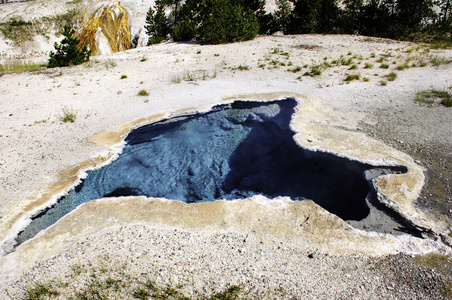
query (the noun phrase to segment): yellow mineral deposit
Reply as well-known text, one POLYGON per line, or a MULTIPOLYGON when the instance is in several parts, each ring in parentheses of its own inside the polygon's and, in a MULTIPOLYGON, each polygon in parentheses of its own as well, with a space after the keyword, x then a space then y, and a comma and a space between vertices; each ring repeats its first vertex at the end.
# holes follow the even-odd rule
POLYGON ((87 8, 84 14, 84 19, 81 28, 78 33, 78 37, 80 40, 80 46, 86 46, 92 51, 91 55, 104 55, 126 50, 130 48, 131 38, 128 21, 129 15, 126 9, 120 5, 120 1, 107 1, 97 3, 87 8))

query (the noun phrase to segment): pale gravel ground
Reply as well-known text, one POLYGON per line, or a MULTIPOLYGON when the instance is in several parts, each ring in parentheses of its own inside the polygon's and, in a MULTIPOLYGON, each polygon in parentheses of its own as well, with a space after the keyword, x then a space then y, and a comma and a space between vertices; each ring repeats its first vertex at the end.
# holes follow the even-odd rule
MULTIPOLYGON (((452 84, 452 68, 450 64, 437 67, 415 68, 399 72, 397 80, 384 87, 379 84, 381 76, 389 71, 379 69, 376 62, 371 70, 358 69, 361 74, 371 79, 370 83, 358 82, 342 84, 345 74, 351 73, 345 66, 328 69, 318 78, 303 77, 303 82, 296 79, 301 73, 293 74, 286 69, 322 61, 324 57, 337 58, 351 51, 369 58, 372 51, 379 55, 393 48, 394 57, 409 55, 402 50, 412 46, 405 43, 351 36, 308 36, 262 37, 253 41, 231 45, 205 46, 186 44, 161 45, 117 54, 88 66, 52 70, 39 74, 6 74, 1 77, 0 99, 0 188, 0 215, 6 215, 15 202, 51 181, 55 173, 106 150, 89 142, 89 138, 98 133, 113 130, 125 123, 160 112, 172 112, 188 107, 203 109, 221 101, 223 95, 251 92, 274 92, 287 91, 314 95, 336 110, 347 113, 368 133, 415 157, 427 170, 428 179, 441 187, 425 193, 421 205, 427 205, 438 218, 450 218, 451 200, 450 150, 452 143, 452 109, 439 106, 431 107, 420 105, 412 101, 416 91, 433 87, 446 88, 452 84), (189 71, 217 78, 172 84, 171 79, 189 71), (72 124, 60 124, 58 117, 65 106, 77 111, 77 121, 72 124), (265 57, 282 62, 292 61, 293 65, 270 69, 265 57), (290 52, 290 59, 273 53, 275 48, 290 52), (151 92, 148 98, 137 97, 138 91, 144 88, 151 92), (250 71, 230 70, 240 65, 249 65, 250 71), (138 62, 143 55, 148 59, 144 62, 138 62), (126 74, 129 78, 121 80, 121 74, 126 74), (112 67, 108 60, 115 61, 116 66, 112 67), (264 63, 266 68, 262 69, 257 66, 264 63)), ((108 255, 112 273, 127 261, 127 270, 134 276, 157 273, 162 281, 182 282, 193 275, 196 291, 204 291, 213 281, 220 287, 227 283, 244 283, 255 299, 282 286, 288 295, 277 294, 274 298, 319 299, 411 299, 440 298, 442 289, 450 283, 450 267, 440 272, 419 264, 417 260, 403 255, 375 258, 354 255, 334 256, 317 252, 308 245, 301 247, 291 246, 290 241, 275 239, 273 243, 261 242, 259 236, 252 234, 195 232, 161 226, 151 227, 141 224, 124 224, 122 228, 107 228, 102 232, 86 237, 56 257, 36 264, 34 268, 24 271, 30 279, 69 276, 71 266, 76 264, 99 263, 98 255, 108 255)), ((3 284, 12 293, 20 293, 20 286, 26 285, 26 280, 18 278, 19 282, 3 284)), ((451 58, 451 50, 431 53, 451 58)), ((0 296, 6 297, 2 288, 0 296)), ((433 189, 428 184, 425 190, 433 189)))
MULTIPOLYGON (((444 285, 445 278, 433 270, 417 265, 404 255, 382 258, 369 258, 352 254, 337 256, 320 253, 310 247, 294 247, 289 240, 275 238, 270 242, 265 242, 253 233, 241 233, 219 232, 215 234, 196 232, 164 226, 149 227, 145 225, 132 224, 115 228, 110 228, 81 240, 68 250, 53 258, 38 264, 26 274, 26 280, 10 283, 9 290, 12 297, 22 299, 21 293, 16 291, 30 286, 30 282, 41 281, 46 278, 47 282, 69 282, 70 287, 61 289, 63 296, 57 299, 67 299, 74 295, 74 291, 87 290, 87 282, 94 271, 102 278, 110 277, 127 281, 124 273, 143 282, 148 279, 155 280, 163 286, 170 285, 174 287, 184 285, 180 289, 184 294, 198 296, 209 294, 214 290, 222 290, 229 285, 243 285, 246 299, 439 299, 444 285), (73 266, 81 267, 81 274, 74 271, 73 266)), ((137 285, 132 285, 119 293, 111 292, 109 299, 131 299, 137 285)))

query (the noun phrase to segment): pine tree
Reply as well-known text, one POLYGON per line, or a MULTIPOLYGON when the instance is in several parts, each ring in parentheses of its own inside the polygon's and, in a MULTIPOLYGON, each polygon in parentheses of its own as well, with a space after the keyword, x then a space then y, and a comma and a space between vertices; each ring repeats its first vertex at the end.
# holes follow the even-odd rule
POLYGON ((337 32, 340 15, 340 10, 336 0, 296 0, 294 4, 293 17, 290 26, 290 33, 330 33, 337 32))
POLYGON ((171 12, 172 22, 172 26, 176 26, 177 25, 181 22, 180 17, 180 10, 182 6, 182 0, 164 0, 164 4, 167 6, 171 6, 173 7, 171 12))
POLYGON ((57 52, 51 51, 49 55, 48 68, 59 67, 63 67, 80 64, 89 60, 90 55, 91 51, 84 46, 79 51, 78 46, 81 40, 74 36, 75 32, 76 31, 69 26, 65 25, 63 28, 63 32, 64 38, 59 44, 55 43, 54 47, 57 52))
POLYGON ((391 16, 390 9, 386 5, 382 4, 380 0, 371 0, 363 6, 360 13, 358 17, 360 26, 360 34, 371 36, 390 37, 394 22, 394 18, 391 16))
POLYGON ((203 44, 217 44, 235 42, 253 39, 257 34, 259 30, 259 24, 255 13, 249 8, 245 8, 240 5, 233 5, 234 2, 229 0, 205 0, 201 8, 200 15, 201 23, 198 32, 199 34, 198 39, 203 44))
POLYGON ((440 12, 438 16, 438 22, 444 31, 451 31, 452 19, 452 12, 451 14, 452 8, 452 0, 438 0, 435 4, 440 8, 440 12))
POLYGON ((165 40, 170 32, 169 21, 165 14, 165 2, 161 0, 155 0, 154 10, 151 6, 149 9, 146 16, 146 25, 145 26, 146 32, 150 37, 148 40, 148 45, 155 44, 159 43, 165 40))
POLYGON ((417 31, 421 31, 424 26, 426 25, 426 21, 434 16, 433 5, 433 0, 397 0, 397 19, 401 29, 406 33, 417 31))
POLYGON ((346 19, 345 23, 346 23, 347 32, 352 33, 354 33, 359 30, 358 15, 359 17, 360 12, 363 7, 363 0, 344 0, 343 3, 345 5, 346 19))
POLYGON ((276 0, 276 3, 279 9, 274 12, 274 20, 275 24, 274 26, 276 30, 282 30, 283 32, 287 32, 287 30, 290 18, 292 8, 290 4, 289 0, 276 0))

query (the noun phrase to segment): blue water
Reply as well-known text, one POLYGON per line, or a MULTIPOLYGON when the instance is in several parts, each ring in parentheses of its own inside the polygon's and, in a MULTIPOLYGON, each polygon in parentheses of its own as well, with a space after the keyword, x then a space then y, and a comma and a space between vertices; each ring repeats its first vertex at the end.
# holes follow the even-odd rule
POLYGON ((106 197, 142 195, 183 201, 189 203, 222 199, 241 199, 257 194, 263 194, 270 198, 281 196, 290 196, 293 200, 311 199, 330 211, 345 219, 359 220, 367 216, 369 210, 365 202, 366 196, 370 189, 362 174, 369 166, 330 155, 308 151, 299 147, 292 138, 294 134, 289 125, 297 103, 295 98, 270 102, 246 102, 240 101, 215 107, 209 112, 166 120, 138 128, 128 135, 122 154, 110 164, 94 171, 90 171, 82 183, 72 190, 56 204, 33 218, 32 222, 16 239, 18 244, 34 236, 41 230, 46 228, 81 204, 91 200, 106 197))

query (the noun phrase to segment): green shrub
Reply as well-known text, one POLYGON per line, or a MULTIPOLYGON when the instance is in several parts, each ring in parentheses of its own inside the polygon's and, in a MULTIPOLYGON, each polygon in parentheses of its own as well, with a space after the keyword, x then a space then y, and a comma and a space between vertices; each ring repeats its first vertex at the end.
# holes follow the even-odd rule
POLYGON ((74 38, 75 30, 70 27, 66 25, 63 29, 63 34, 65 37, 60 44, 55 43, 54 46, 56 52, 51 51, 49 55, 50 57, 48 63, 48 68, 59 67, 63 67, 80 64, 89 60, 90 55, 91 51, 84 46, 80 49, 78 49, 78 45, 80 41, 76 36, 74 38))

